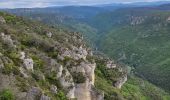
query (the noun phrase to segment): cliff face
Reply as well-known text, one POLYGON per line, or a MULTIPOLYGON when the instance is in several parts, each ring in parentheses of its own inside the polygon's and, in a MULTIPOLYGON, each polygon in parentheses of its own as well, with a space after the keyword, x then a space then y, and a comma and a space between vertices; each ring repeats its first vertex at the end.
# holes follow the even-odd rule
MULTIPOLYGON (((95 70, 97 66, 96 61, 94 57, 91 49, 84 44, 83 37, 78 33, 65 31, 65 30, 51 28, 43 25, 39 23, 31 22, 26 21, 21 18, 2 13, 0 17, 0 64, 0 74, 1 79, 0 84, 0 91, 7 89, 11 90, 15 96, 16 100, 65 100, 69 99, 86 100, 104 100, 104 93, 98 91, 98 89, 94 87, 95 81, 95 70)), ((109 60, 105 67, 109 69, 115 69, 117 65, 110 61, 109 60)), ((116 87, 120 88, 124 84, 126 80, 125 79, 121 79, 116 83, 116 87)))

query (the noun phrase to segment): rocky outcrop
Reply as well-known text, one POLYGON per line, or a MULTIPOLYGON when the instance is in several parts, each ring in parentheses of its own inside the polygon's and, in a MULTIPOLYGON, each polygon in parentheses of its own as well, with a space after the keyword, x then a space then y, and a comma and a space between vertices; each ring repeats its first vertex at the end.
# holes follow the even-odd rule
POLYGON ((122 85, 127 81, 127 75, 122 76, 124 77, 119 78, 115 84, 114 85, 116 88, 121 89, 122 85))
POLYGON ((46 33, 47 37, 51 38, 52 37, 52 33, 50 32, 48 32, 46 33))
POLYGON ((110 69, 116 68, 117 67, 115 63, 113 61, 109 61, 106 63, 106 67, 110 69))
POLYGON ((30 58, 26 58, 28 59, 24 59, 23 62, 24 65, 27 70, 29 70, 33 71, 33 65, 34 63, 32 59, 30 58))
POLYGON ((57 87, 54 85, 53 84, 50 88, 51 92, 55 94, 57 94, 57 87))
POLYGON ((26 100, 37 100, 41 95, 41 90, 40 89, 36 87, 32 87, 28 92, 26 96, 26 100))
POLYGON ((94 72, 96 67, 96 63, 93 64, 88 62, 83 62, 79 65, 84 68, 86 75, 88 78, 90 82, 90 84, 94 85, 95 77, 95 73, 94 72))
POLYGON ((0 17, 0 23, 2 24, 6 23, 6 21, 1 15, 0 17))
POLYGON ((143 23, 145 19, 143 17, 133 16, 131 18, 131 23, 129 24, 134 25, 138 25, 143 23))
POLYGON ((46 96, 43 94, 42 93, 40 100, 51 100, 51 98, 47 96, 46 96))
MULTIPOLYGON (((60 30, 60 32, 52 28, 43 28, 42 29, 43 25, 39 27, 37 26, 32 27, 33 24, 26 23, 29 25, 22 27, 18 27, 24 21, 22 20, 18 23, 16 23, 12 28, 11 22, 10 24, 11 30, 7 30, 8 26, 3 24, 5 32, 0 33, 0 50, 3 50, 0 54, 0 69, 4 69, 0 71, 0 79, 2 79, 0 82, 0 91, 4 88, 9 88, 16 91, 15 87, 19 88, 15 94, 17 95, 17 100, 50 100, 55 98, 64 98, 80 100, 104 100, 104 93, 100 92, 96 89, 94 85, 95 81, 95 70, 98 63, 91 49, 87 47, 83 41, 83 37, 76 32, 69 32, 60 30), (46 37, 40 32, 47 32, 50 31, 49 33, 46 33, 46 37), (11 48, 8 51, 5 47, 7 46, 11 48), (7 72, 5 73, 9 75, 3 75, 2 71, 7 72), (68 34, 63 34, 66 32, 68 34), (19 29, 17 32, 17 28, 19 29), (19 95, 23 95, 20 97, 19 95)), ((102 61, 107 68, 103 68, 109 70, 114 70, 118 68, 114 63, 115 62, 110 60, 108 61, 102 61)), ((118 80, 115 86, 119 88, 125 83, 126 77, 118 80)), ((1 22, 6 23, 2 21, 2 19, 1 22)))
POLYGON ((20 52, 20 58, 23 62, 24 67, 28 70, 34 71, 33 70, 34 63, 32 58, 27 58, 25 52, 20 52))
POLYGON ((59 55, 59 59, 63 60, 65 56, 66 57, 69 57, 76 60, 83 59, 85 60, 87 56, 88 53, 86 49, 81 46, 78 48, 74 46, 73 46, 71 50, 70 51, 67 47, 66 49, 62 48, 61 47, 61 51, 60 49, 61 53, 60 51, 61 55, 59 55))
POLYGON ((13 41, 14 40, 12 40, 10 35, 6 35, 5 33, 0 33, 0 38, 1 38, 3 43, 7 46, 12 49, 17 47, 16 46, 16 44, 15 46, 13 41))

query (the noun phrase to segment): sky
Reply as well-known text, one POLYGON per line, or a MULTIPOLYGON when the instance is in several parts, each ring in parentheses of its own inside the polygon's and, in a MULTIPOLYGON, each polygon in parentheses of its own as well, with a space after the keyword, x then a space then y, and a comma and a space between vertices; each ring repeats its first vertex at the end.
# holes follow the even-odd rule
POLYGON ((116 3, 123 3, 138 2, 146 2, 159 1, 161 0, 0 0, 0 8, 26 8, 41 7, 57 6, 70 5, 90 5, 101 4, 116 3))

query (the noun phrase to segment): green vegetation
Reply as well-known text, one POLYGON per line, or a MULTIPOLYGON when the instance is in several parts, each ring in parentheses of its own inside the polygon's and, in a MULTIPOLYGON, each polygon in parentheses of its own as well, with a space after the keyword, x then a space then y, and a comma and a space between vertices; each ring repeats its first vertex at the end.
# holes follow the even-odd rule
POLYGON ((61 91, 60 90, 57 94, 57 98, 60 100, 68 100, 64 93, 61 91))
POLYGON ((11 90, 5 89, 4 90, 0 92, 0 100, 15 100, 15 98, 11 90))
POLYGON ((122 88, 121 93, 125 98, 125 99, 132 100, 169 100, 170 96, 170 94, 167 93, 163 90, 150 83, 149 82, 137 77, 131 76, 130 76, 127 82, 122 88))
MULTIPOLYGON (((121 76, 117 69, 112 70, 108 70, 105 66, 104 62, 97 60, 97 67, 95 72, 96 76, 95 86, 102 91, 104 91, 105 97, 106 100, 122 99, 124 98, 128 100, 170 100, 170 95, 161 89, 165 89, 168 93, 170 90, 170 67, 169 69, 170 63, 170 38, 169 40, 170 34, 170 23, 168 19, 170 15, 170 10, 159 10, 159 8, 152 9, 146 8, 127 8, 125 9, 121 9, 110 12, 101 13, 89 18, 81 19, 76 19, 79 14, 71 12, 73 19, 69 18, 63 22, 61 26, 66 26, 70 29, 82 32, 87 39, 91 40, 92 44, 94 43, 99 49, 109 56, 122 63, 122 62, 134 68, 134 74, 142 77, 143 79, 130 75, 128 80, 126 84, 119 90, 113 87, 113 85, 117 79, 121 76), (147 82, 145 78, 148 80, 147 82)), ((57 59, 59 52, 53 47, 58 47, 54 40, 58 40, 58 42, 62 43, 62 46, 70 47, 69 43, 65 43, 65 36, 71 44, 72 42, 76 46, 80 44, 78 43, 68 36, 69 32, 60 30, 53 30, 57 27, 52 27, 48 28, 44 25, 35 22, 31 24, 28 20, 28 22, 23 21, 23 19, 3 13, 0 13, 3 16, 8 16, 5 18, 10 26, 7 27, 3 25, 0 30, 12 36, 12 39, 17 40, 16 44, 20 46, 17 49, 18 51, 25 50, 29 52, 34 52, 29 49, 35 49, 34 51, 42 52, 52 58, 57 59), (52 38, 46 37, 46 33, 49 32, 55 33, 52 38)), ((38 57, 37 52, 31 56, 35 62, 35 69, 37 73, 32 73, 33 80, 38 80, 37 85, 44 88, 44 90, 47 94, 49 90, 49 84, 53 84, 57 86, 60 91, 56 97, 62 100, 65 100, 65 93, 62 86, 56 78, 56 72, 51 72, 45 76, 45 81, 38 79, 38 71, 42 71, 44 65, 43 60, 38 57)), ((13 63, 6 64, 3 70, 4 73, 8 74, 12 73, 14 68, 18 68, 17 62, 19 62, 18 56, 16 51, 11 52, 12 48, 9 46, 5 47, 6 44, 0 43, 0 49, 4 55, 5 54, 11 59, 13 63)), ((23 16, 32 17, 36 19, 41 18, 45 23, 52 24, 58 26, 59 21, 63 18, 68 18, 64 15, 58 15, 53 13, 49 18, 49 14, 39 13, 35 12, 38 14, 26 15, 23 16), (60 19, 50 18, 53 16, 60 19)), ((78 83, 83 83, 86 79, 82 73, 71 73, 75 82, 78 83)), ((67 63, 73 61, 70 57, 65 57, 64 61, 59 62, 60 64, 67 65, 67 63)), ((26 82, 22 80, 21 88, 26 92, 25 86, 27 86, 26 82)), ((87 57, 87 61, 93 62, 93 58, 87 57)))
POLYGON ((80 83, 84 83, 86 80, 85 75, 84 77, 83 73, 79 72, 80 73, 76 73, 72 74, 74 82, 79 84, 80 83))

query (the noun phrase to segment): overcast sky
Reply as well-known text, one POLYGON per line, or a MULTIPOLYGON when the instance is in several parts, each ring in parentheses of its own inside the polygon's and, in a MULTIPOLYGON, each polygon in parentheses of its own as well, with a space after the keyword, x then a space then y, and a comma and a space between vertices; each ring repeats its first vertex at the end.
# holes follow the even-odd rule
MULTIPOLYGON (((72 5, 89 5, 100 4, 115 3, 121 3, 136 2, 146 2, 157 1, 161 1, 159 0, 0 0, 0 8, 26 8, 30 7, 28 8, 35 7, 44 7, 51 6, 72 5)), ((170 1, 170 0, 167 0, 168 1, 170 1)), ((163 0, 165 1, 166 1, 166 0, 163 0)))

